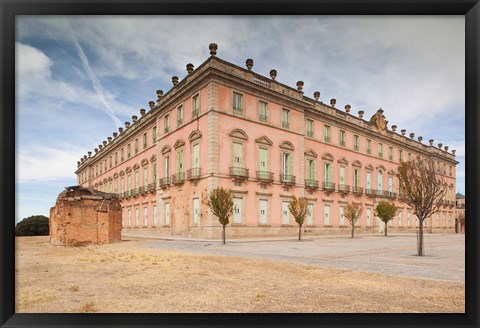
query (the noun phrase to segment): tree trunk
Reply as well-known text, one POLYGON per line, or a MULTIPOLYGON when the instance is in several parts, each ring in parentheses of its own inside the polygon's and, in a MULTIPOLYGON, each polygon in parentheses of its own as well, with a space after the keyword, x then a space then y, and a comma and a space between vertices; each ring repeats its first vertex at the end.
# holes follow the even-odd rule
POLYGON ((299 234, 298 239, 300 242, 301 238, 301 229, 302 225, 300 223, 299 225, 299 234))
POLYGON ((387 222, 389 221, 385 222, 384 221, 385 226, 384 231, 386 237, 387 235, 387 222))
POLYGON ((226 244, 225 237, 225 225, 223 225, 223 229, 222 234, 223 244, 226 244))
POLYGON ((354 226, 352 223, 352 227, 351 238, 354 238, 354 226))
POLYGON ((423 256, 423 220, 419 218, 420 223, 419 226, 419 237, 418 252, 418 256, 423 256))

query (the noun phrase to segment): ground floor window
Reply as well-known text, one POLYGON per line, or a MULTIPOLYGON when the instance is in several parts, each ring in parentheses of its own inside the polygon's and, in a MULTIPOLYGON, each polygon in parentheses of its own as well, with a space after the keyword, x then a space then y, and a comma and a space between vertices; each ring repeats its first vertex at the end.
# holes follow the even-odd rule
POLYGON ((170 225, 170 203, 165 203, 165 213, 164 211, 165 219, 164 217, 165 221, 165 225, 168 226, 170 225))
POLYGON ((289 202, 287 201, 283 201, 282 204, 282 224, 284 225, 288 225, 290 222, 289 214, 289 210, 288 208, 289 202))
POLYGON ((145 205, 144 210, 144 226, 147 227, 148 223, 148 209, 145 205))
POLYGON ((330 205, 324 205, 324 225, 330 225, 330 205))
POLYGON ((268 200, 266 199, 259 199, 259 224, 264 225, 266 225, 268 222, 268 200))

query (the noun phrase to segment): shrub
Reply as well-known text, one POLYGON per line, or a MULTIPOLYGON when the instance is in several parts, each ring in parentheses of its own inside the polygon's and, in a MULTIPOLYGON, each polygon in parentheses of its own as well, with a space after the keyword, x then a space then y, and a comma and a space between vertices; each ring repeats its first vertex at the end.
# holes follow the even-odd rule
POLYGON ((41 215, 34 215, 24 219, 17 224, 15 228, 15 236, 36 236, 49 235, 49 218, 45 216, 41 215))

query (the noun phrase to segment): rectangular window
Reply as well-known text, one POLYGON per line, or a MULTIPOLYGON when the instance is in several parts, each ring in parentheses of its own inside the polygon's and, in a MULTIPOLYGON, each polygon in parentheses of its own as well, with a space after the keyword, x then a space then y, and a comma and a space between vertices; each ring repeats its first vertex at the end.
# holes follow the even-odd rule
POLYGON ((366 141, 367 154, 371 154, 371 141, 372 140, 368 139, 366 141))
POLYGON ((282 167, 283 181, 291 181, 293 168, 292 158, 291 154, 287 153, 283 152, 285 153, 282 153, 282 167))
POLYGON ((183 117, 184 119, 183 112, 183 106, 179 106, 177 109, 177 126, 181 126, 183 123, 183 117))
POLYGON ((153 222, 154 226, 157 226, 158 225, 157 218, 157 207, 155 204, 153 207, 153 215, 154 219, 153 217, 154 223, 153 222))
POLYGON ((233 142, 233 167, 243 167, 243 144, 237 142, 233 142))
POLYGON ((143 136, 143 149, 146 149, 147 147, 147 133, 144 133, 143 136))
POLYGON ((114 179, 114 193, 118 193, 118 177, 114 179))
POLYGON ((179 149, 177 152, 177 173, 183 173, 183 168, 184 153, 183 149, 179 149))
POLYGON ((121 193, 124 193, 125 189, 125 181, 123 175, 121 178, 121 193))
POLYGON ((130 158, 131 156, 131 148, 130 144, 131 143, 127 144, 127 158, 130 158))
POLYGON ((167 178, 169 177, 170 173, 170 165, 169 156, 166 156, 164 159, 164 177, 167 178))
POLYGON ((316 175, 315 160, 313 159, 308 159, 307 162, 307 179, 313 182, 313 180, 316 180, 316 175))
POLYGON ((165 203, 165 225, 168 226, 170 225, 170 203, 165 203))
POLYGON ((120 153, 120 159, 122 163, 124 160, 124 148, 121 148, 120 153))
POLYGON ((452 176, 452 166, 449 166, 449 176, 452 176))
POLYGON ((129 173, 127 176, 127 191, 130 191, 132 189, 131 186, 131 176, 129 173))
POLYGON ((267 214, 268 210, 268 200, 266 199, 260 199, 259 202, 259 224, 262 225, 266 225, 268 222, 268 218, 267 214))
POLYGON ((145 205, 144 210, 144 227, 147 227, 148 223, 148 209, 145 205))
POLYGON ((143 172, 143 187, 144 191, 147 191, 148 183, 148 171, 147 167, 144 167, 143 172))
POLYGON ((365 192, 368 194, 372 193, 371 192, 371 172, 366 172, 366 185, 365 189, 366 188, 365 192))
POLYGON ((169 131, 170 126, 170 122, 169 115, 165 115, 164 120, 164 133, 168 133, 169 131))
POLYGON ((369 226, 371 225, 371 208, 367 208, 366 213, 366 225, 369 226))
POLYGON ((268 149, 264 148, 259 148, 259 171, 263 172, 267 172, 268 170, 268 149))
POLYGON ((359 137, 358 135, 354 135, 354 139, 353 139, 354 141, 353 146, 354 150, 358 151, 359 149, 359 137))
POLYGON ((340 131, 340 136, 339 134, 340 142, 340 146, 343 146, 343 148, 346 144, 346 135, 345 131, 341 130, 340 131))
POLYGON ((135 172, 135 191, 138 192, 139 190, 139 172, 137 169, 135 172))
POLYGON ((324 205, 324 225, 330 225, 330 205, 324 205))
POLYGON ((354 186, 354 190, 355 190, 359 187, 359 183, 360 173, 358 169, 354 169, 354 182, 353 180, 354 186))
POLYGON ((282 201, 282 225, 288 225, 290 224, 290 220, 288 207, 289 203, 288 201, 282 201))
POLYGON ((307 207, 307 225, 314 225, 314 204, 308 204, 307 207))
POLYGON ((398 225, 399 227, 402 226, 402 211, 399 211, 398 214, 398 225))
POLYGON ((132 226, 131 217, 131 209, 128 209, 128 226, 132 226))
POLYGON ((199 99, 199 95, 198 94, 194 96, 193 95, 192 102, 192 116, 193 118, 198 116, 199 115, 200 105, 199 99))
POLYGON ((409 210, 407 213, 407 226, 410 227, 411 223, 411 214, 409 210))
POLYGON ((330 126, 326 125, 324 125, 324 142, 330 142, 331 138, 330 131, 330 126))
POLYGON ((333 168, 332 164, 328 163, 324 163, 324 181, 326 185, 326 186, 330 186, 330 185, 333 181, 333 168))
POLYGON ((138 154, 138 138, 136 138, 134 142, 134 150, 135 154, 138 154))
POLYGON ((139 208, 136 208, 135 211, 135 220, 136 226, 139 226, 139 208))
POLYGON ((234 197, 233 199, 234 205, 232 216, 233 224, 241 224, 243 221, 243 198, 238 197, 234 197))
POLYGON ((243 96, 241 94, 234 92, 233 93, 233 112, 237 114, 243 114, 242 99, 243 96))
POLYGON ((154 184, 156 183, 157 173, 157 165, 155 161, 153 164, 153 168, 152 172, 153 170, 152 176, 152 180, 154 184))
POLYGON ((114 159, 115 163, 115 167, 118 163, 118 154, 119 153, 115 152, 114 159))
POLYGON ((263 101, 259 101, 259 121, 263 122, 267 122, 267 103, 263 101))
POLYGON ((346 186, 345 179, 346 181, 345 177, 345 173, 346 171, 345 167, 341 166, 340 168, 339 166, 339 183, 341 187, 342 185, 342 188, 345 184, 346 186))
POLYGON ((392 161, 393 161, 393 147, 389 147, 389 160, 392 161))
POLYGON ((286 109, 282 109, 282 127, 285 128, 290 128, 290 111, 286 109))
POLYGON ((398 153, 399 155, 399 160, 400 162, 403 161, 403 151, 401 150, 400 149, 398 153))
POLYGON ((314 125, 314 121, 313 120, 307 119, 306 124, 306 128, 307 136, 309 137, 313 137, 314 126, 312 125, 314 125))
POLYGON ((383 144, 379 143, 378 146, 378 155, 381 159, 383 156, 383 144))
POLYGON ((109 168, 112 168, 112 156, 110 156, 109 159, 109 168))
POLYGON ((152 142, 155 143, 157 138, 157 130, 155 125, 152 130, 152 142))
POLYGON ((199 168, 200 166, 200 144, 196 143, 198 144, 194 144, 192 148, 192 168, 199 168))
POLYGON ((340 206, 340 220, 339 225, 345 225, 344 211, 344 207, 342 206, 340 206))
POLYGON ((392 193, 393 191, 393 178, 394 177, 390 176, 388 178, 388 189, 389 193, 392 193))

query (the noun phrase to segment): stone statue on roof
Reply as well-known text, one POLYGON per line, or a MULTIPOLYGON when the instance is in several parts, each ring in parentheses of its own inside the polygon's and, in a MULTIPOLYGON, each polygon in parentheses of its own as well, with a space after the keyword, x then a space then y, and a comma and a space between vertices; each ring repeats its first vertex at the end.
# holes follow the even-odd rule
POLYGON ((381 108, 371 117, 370 122, 372 124, 378 129, 376 130, 382 131, 386 130, 388 122, 383 114, 383 110, 381 108))

